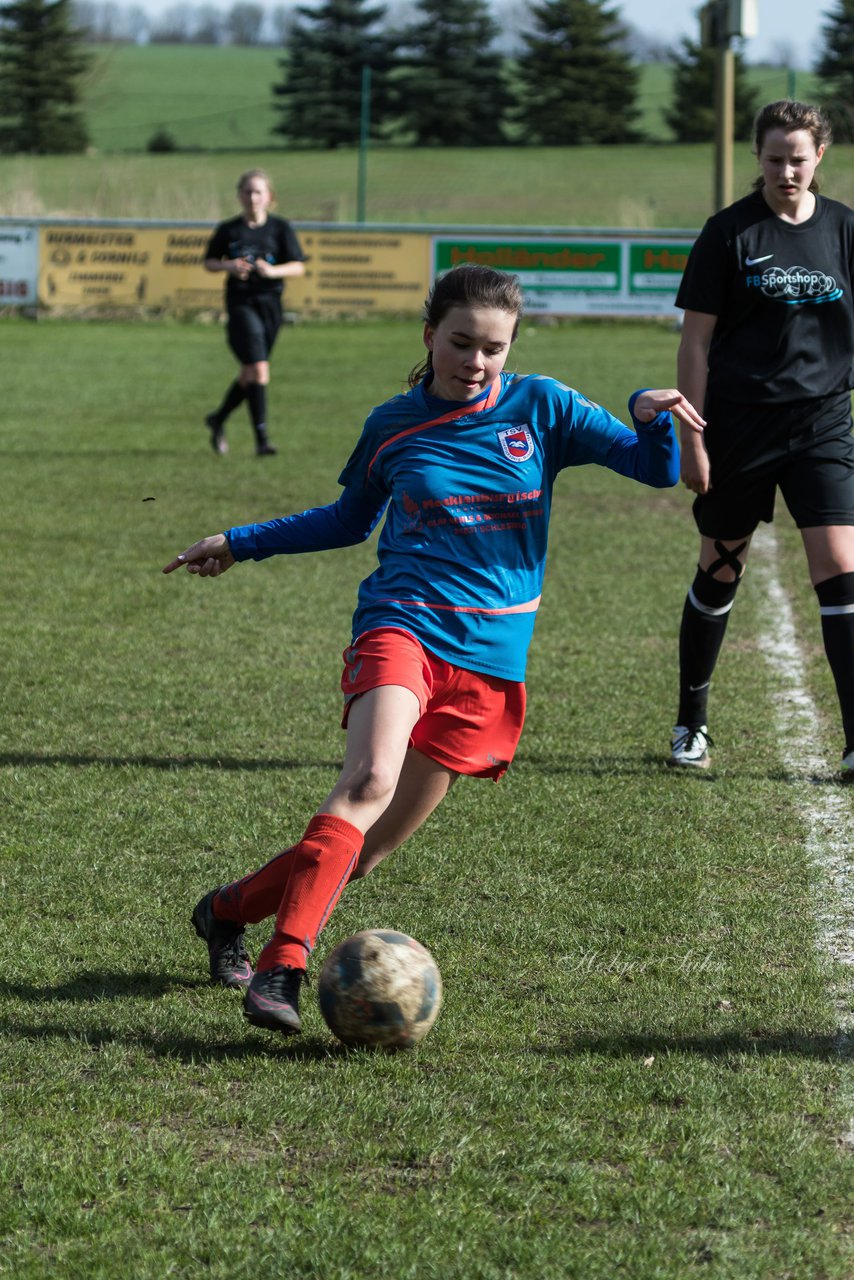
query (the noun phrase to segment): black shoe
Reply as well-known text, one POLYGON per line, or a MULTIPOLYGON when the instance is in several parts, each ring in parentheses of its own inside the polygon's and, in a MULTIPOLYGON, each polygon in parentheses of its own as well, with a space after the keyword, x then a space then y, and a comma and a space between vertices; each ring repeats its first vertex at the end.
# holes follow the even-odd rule
POLYGON ((202 898, 192 913, 191 922, 196 932, 208 945, 211 982, 228 988, 241 989, 246 988, 252 980, 253 972, 245 944, 243 927, 232 922, 217 920, 212 911, 213 899, 218 890, 213 890, 202 898))
POLYGON ((283 966, 277 966, 269 970, 255 973, 244 1000, 244 1015, 253 1025, 281 1032, 286 1035, 296 1034, 302 1029, 298 1010, 300 986, 305 977, 305 971, 283 966))
POLYGON ((279 451, 269 441, 265 440, 263 441, 259 441, 256 446, 256 456, 275 455, 279 451))
POLYGON ((209 413, 205 419, 205 423, 209 429, 211 434, 211 445, 215 453, 219 455, 224 455, 228 453, 228 445, 224 435, 224 425, 215 413, 209 413))

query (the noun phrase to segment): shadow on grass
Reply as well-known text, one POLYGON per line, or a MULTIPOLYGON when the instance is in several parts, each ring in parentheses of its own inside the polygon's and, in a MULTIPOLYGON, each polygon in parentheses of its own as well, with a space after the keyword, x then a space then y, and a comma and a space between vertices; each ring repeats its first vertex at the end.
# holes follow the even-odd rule
POLYGON ((613 1058, 647 1058, 651 1056, 675 1054, 699 1056, 712 1059, 725 1059, 747 1056, 810 1058, 834 1063, 851 1056, 851 1049, 838 1034, 817 1034, 791 1028, 776 1031, 756 1030, 734 1030, 720 1033, 691 1035, 659 1034, 653 1032, 616 1034, 603 1036, 573 1035, 562 1038, 559 1046, 545 1045, 532 1046, 531 1051, 546 1057, 561 1053, 570 1056, 589 1054, 613 1058))
POLYGON ((189 1065, 274 1057, 292 1061, 313 1061, 344 1058, 356 1052, 335 1041, 308 1036, 290 1040, 277 1033, 253 1030, 247 1026, 245 1040, 226 1043, 185 1035, 153 1035, 148 1032, 131 1033, 102 1025, 68 1027, 60 1022, 28 1025, 5 1017, 0 1023, 5 1037, 31 1041, 61 1039, 99 1049, 114 1044, 140 1050, 153 1057, 180 1061, 189 1065))
POLYGON ((530 768, 532 772, 588 778, 627 777, 645 778, 666 776, 674 780, 675 785, 712 785, 729 781, 765 781, 839 787, 845 789, 849 780, 837 774, 829 767, 827 774, 818 774, 813 771, 788 769, 778 765, 767 770, 745 769, 738 766, 705 769, 689 768, 671 768, 663 756, 647 752, 635 756, 613 755, 568 756, 567 760, 557 759, 554 755, 544 756, 520 750, 514 760, 513 769, 530 768))
MULTIPOLYGON (((84 971, 63 983, 52 985, 0 982, 0 999, 15 999, 35 1004, 78 1004, 72 1025, 59 1020, 31 1024, 7 1015, 0 1023, 4 1036, 35 1040, 61 1038, 98 1047, 112 1043, 141 1048, 156 1057, 177 1058, 186 1063, 214 1062, 273 1054, 292 1060, 311 1060, 368 1051, 347 1049, 336 1042, 309 1036, 291 1040, 274 1033, 246 1029, 246 1040, 221 1043, 189 1035, 155 1034, 142 1029, 131 1032, 85 1018, 92 1002, 138 998, 155 999, 175 992, 202 990, 222 998, 221 1007, 234 1011, 235 1027, 243 1026, 239 993, 215 992, 207 979, 188 979, 178 975, 144 972, 84 971)), ((588 1033, 567 1034, 554 1043, 533 1043, 522 1051, 546 1058, 584 1056, 640 1059, 661 1055, 690 1055, 723 1060, 750 1056, 808 1058, 834 1063, 854 1057, 854 1047, 843 1035, 811 1033, 795 1027, 776 1030, 754 1029, 684 1035, 651 1031, 592 1035, 588 1033)))
POLYGON ((63 1039, 97 1048, 112 1044, 140 1048, 152 1056, 179 1060, 188 1064, 209 1063, 273 1056, 292 1061, 345 1058, 354 1054, 376 1052, 369 1049, 348 1048, 336 1040, 307 1035, 292 1040, 276 1032, 250 1028, 242 1018, 240 993, 215 990, 208 979, 189 979, 176 975, 146 972, 85 971, 64 983, 41 986, 25 983, 0 982, 0 1000, 16 999, 35 1004, 78 1004, 73 1025, 59 1020, 30 1024, 7 1015, 0 1019, 0 1033, 7 1039, 38 1040, 63 1039), (149 1031, 130 1032, 94 1021, 87 1024, 86 1016, 92 1001, 125 1000, 137 997, 150 999, 197 989, 207 992, 234 1014, 235 1041, 226 1043, 187 1035, 153 1034, 149 1031), (237 1041, 238 1030, 243 1030, 247 1038, 237 1041))
MULTIPOLYGON (((729 781, 766 781, 846 788, 847 780, 830 771, 821 775, 807 771, 799 772, 778 766, 770 770, 718 769, 670 769, 662 756, 648 753, 636 756, 599 755, 569 756, 566 760, 520 751, 513 764, 514 774, 528 769, 533 773, 585 778, 631 777, 646 778, 664 775, 673 778, 676 785, 712 785, 729 781)), ((164 756, 144 755, 110 756, 79 753, 52 753, 0 752, 0 767, 57 766, 123 768, 141 767, 169 772, 196 768, 234 772, 290 771, 304 769, 339 770, 342 759, 324 760, 269 758, 241 758, 225 756, 164 756)), ((849 788, 854 797, 854 784, 849 788)))
POLYGON ((111 756, 64 753, 48 754, 24 753, 0 753, 0 766, 26 767, 31 766, 101 766, 111 768, 140 767, 168 771, 196 768, 229 771, 286 771, 310 768, 319 769, 340 769, 341 761, 275 759, 271 758, 251 759, 222 756, 165 756, 161 757, 146 755, 111 756))
MULTIPOLYGON (((308 1035, 291 1039, 278 1034, 245 1027, 246 1039, 223 1042, 191 1035, 155 1034, 145 1030, 131 1032, 100 1023, 75 1022, 72 1027, 60 1021, 29 1024, 6 1016, 0 1022, 4 1037, 29 1041, 65 1040, 98 1049, 114 1044, 140 1050, 153 1057, 180 1061, 188 1065, 240 1061, 272 1056, 294 1062, 344 1058, 386 1051, 348 1048, 334 1040, 308 1035)), ((652 1033, 593 1037, 581 1035, 567 1038, 560 1044, 533 1044, 524 1051, 546 1058, 591 1056, 601 1058, 640 1060, 658 1056, 694 1056, 725 1063, 747 1058, 809 1059, 834 1064, 850 1061, 853 1048, 840 1036, 809 1034, 792 1028, 773 1032, 736 1031, 705 1035, 659 1035, 652 1033)), ((235 1019, 239 1018, 239 1004, 235 1002, 235 1019)))
POLYGON ((34 1004, 58 1004, 77 1005, 73 1026, 58 1020, 31 1025, 7 1015, 0 1023, 4 1037, 34 1040, 61 1038, 85 1043, 96 1048, 113 1043, 140 1047, 155 1056, 181 1059, 186 1062, 213 1061, 268 1056, 271 1052, 292 1059, 314 1059, 345 1054, 347 1050, 336 1042, 307 1037, 292 1041, 278 1034, 250 1030, 243 1020, 239 992, 214 992, 208 979, 188 979, 175 975, 145 972, 85 971, 63 983, 41 986, 25 983, 0 982, 0 1000, 16 999, 34 1004), (225 1044, 187 1035, 132 1033, 97 1022, 87 1023, 85 1015, 91 1003, 135 998, 156 999, 178 991, 204 990, 222 998, 225 1007, 234 1011, 235 1027, 246 1030, 247 1040, 225 1044))
POLYGON ((145 972, 83 971, 62 984, 38 986, 34 984, 0 981, 0 998, 9 998, 42 1003, 123 999, 136 996, 155 998, 164 996, 176 991, 211 988, 208 978, 191 979, 159 973, 145 972))

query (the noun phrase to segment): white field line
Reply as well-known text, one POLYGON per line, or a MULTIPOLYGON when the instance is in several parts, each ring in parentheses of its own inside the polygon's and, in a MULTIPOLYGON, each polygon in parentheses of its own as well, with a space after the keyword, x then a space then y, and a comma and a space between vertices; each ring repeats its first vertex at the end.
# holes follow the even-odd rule
MULTIPOLYGON (((753 573, 762 585, 769 606, 765 611, 765 626, 759 637, 759 646, 776 677, 775 713, 784 764, 800 784, 799 802, 807 830, 806 849, 825 882, 817 905, 818 945, 835 967, 831 993, 838 1020, 836 1048, 841 1058, 850 1061, 854 1055, 854 853, 854 810, 851 803, 852 788, 835 782, 824 754, 819 752, 821 729, 817 708, 809 693, 791 606, 779 579, 777 543, 771 527, 761 525, 753 539, 753 573)), ((854 1148, 854 1086, 847 1088, 844 1101, 851 1114, 844 1140, 854 1148)))

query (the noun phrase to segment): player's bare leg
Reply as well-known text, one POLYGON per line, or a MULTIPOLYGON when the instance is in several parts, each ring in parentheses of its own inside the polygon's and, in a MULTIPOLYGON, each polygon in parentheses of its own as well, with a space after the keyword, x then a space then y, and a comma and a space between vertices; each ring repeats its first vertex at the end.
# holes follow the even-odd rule
POLYGON ((272 936, 262 951, 244 1001, 244 1014, 252 1024, 290 1034, 300 1031, 299 994, 310 953, 356 865, 364 843, 364 835, 392 802, 407 752, 410 734, 420 714, 419 700, 405 687, 390 685, 371 690, 356 698, 349 712, 345 758, 340 777, 308 825, 300 841, 291 849, 289 869, 272 936))
POLYGON ((843 526, 809 527, 801 530, 802 541, 806 552, 812 585, 816 587, 822 582, 837 575, 854 572, 854 526, 843 526))
MULTIPOLYGON (((412 753, 407 751, 410 733, 420 712, 416 695, 398 686, 384 686, 356 698, 350 711, 345 759, 339 779, 313 819, 311 829, 316 842, 318 828, 328 827, 333 835, 349 832, 361 851, 364 833, 374 826, 390 805, 394 811, 381 830, 385 833, 381 845, 372 840, 369 847, 383 857, 394 847, 390 833, 398 831, 398 843, 425 819, 448 789, 449 781, 436 787, 431 778, 425 779, 425 800, 421 802, 416 793, 420 781, 405 762, 412 753), (403 769, 411 780, 395 803, 400 776, 403 769)), ((265 866, 209 894, 211 915, 233 932, 277 913, 285 896, 300 841, 273 857, 265 866)), ((330 895, 344 872, 333 873, 330 895)), ((218 954, 210 961, 221 966, 218 954)), ((425 761, 430 773, 435 768, 425 761)))
POLYGON ((364 877, 420 827, 446 796, 459 775, 446 767, 432 760, 414 748, 409 748, 392 801, 383 813, 366 833, 364 846, 357 865, 350 877, 351 881, 364 877))
MULTIPOLYGON (((408 839, 427 819, 448 793, 458 775, 414 749, 408 749, 391 803, 367 831, 359 860, 349 877, 348 884, 367 875, 380 862, 408 839)), ((208 894, 200 906, 204 906, 219 894, 219 901, 230 905, 239 924, 231 926, 242 930, 247 922, 257 922, 277 912, 287 881, 293 848, 287 848, 259 870, 234 883, 208 894)), ((214 960, 222 967, 218 953, 214 960)))
POLYGON ((355 698, 349 710, 345 756, 339 778, 317 811, 345 819, 366 834, 393 801, 407 756, 410 735, 420 715, 419 698, 410 690, 400 685, 382 685, 355 698))
POLYGON ((269 385, 270 379, 270 366, 267 360, 241 365, 239 380, 244 387, 254 384, 265 386, 269 385))

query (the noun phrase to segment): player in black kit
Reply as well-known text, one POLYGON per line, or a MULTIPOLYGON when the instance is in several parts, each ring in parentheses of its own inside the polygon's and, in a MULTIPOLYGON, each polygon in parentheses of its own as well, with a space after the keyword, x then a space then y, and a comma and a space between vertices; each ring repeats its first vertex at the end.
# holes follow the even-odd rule
POLYGON ((854 778, 854 440, 851 433, 851 390, 854 385, 854 211, 818 194, 814 175, 830 140, 829 124, 817 108, 785 99, 765 106, 755 120, 755 149, 761 171, 753 193, 711 217, 693 246, 675 303, 685 312, 678 362, 678 389, 695 405, 704 407, 705 431, 682 427, 682 481, 697 495, 692 508, 701 537, 699 564, 685 603, 680 634, 680 691, 677 724, 672 733, 670 764, 702 768, 709 765, 708 690, 752 537, 759 521, 772 521, 777 488, 800 531, 819 608, 824 646, 838 692, 844 732, 843 775, 854 778))
POLYGON ((291 223, 269 211, 275 195, 266 172, 254 168, 241 176, 236 190, 244 213, 217 226, 208 245, 205 258, 206 270, 227 272, 226 295, 228 344, 240 363, 240 373, 228 389, 219 407, 205 418, 215 452, 222 455, 228 451, 224 430, 227 417, 246 399, 256 440, 256 454, 263 456, 277 452, 267 437, 267 387, 270 377, 269 357, 282 320, 281 300, 285 278, 304 274, 304 255, 291 223))

